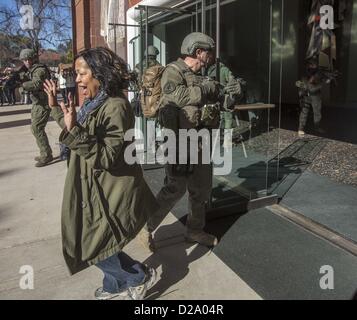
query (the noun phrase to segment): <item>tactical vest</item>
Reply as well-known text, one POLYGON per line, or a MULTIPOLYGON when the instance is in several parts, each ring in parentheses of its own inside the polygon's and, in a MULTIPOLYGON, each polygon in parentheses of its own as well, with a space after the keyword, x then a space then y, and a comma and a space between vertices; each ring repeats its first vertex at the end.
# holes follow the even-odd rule
MULTIPOLYGON (((179 129, 188 129, 211 128, 218 128, 220 119, 220 108, 219 104, 210 104, 203 106, 197 106, 189 105, 179 108, 161 100, 159 106, 159 122, 162 126, 170 129, 176 131, 179 129)), ((182 66, 183 61, 177 61, 168 65, 166 68, 171 67, 178 71, 183 79, 184 85, 188 87, 199 86, 202 84, 204 77, 193 73, 192 71, 185 66, 182 66)))
MULTIPOLYGON (((158 121, 161 126, 172 130, 177 133, 179 128, 185 128, 181 124, 180 118, 181 118, 182 109, 177 106, 165 101, 164 96, 162 95, 158 105, 159 106, 158 113, 158 121)), ((184 67, 177 61, 175 61, 166 66, 165 69, 169 68, 173 68, 179 73, 183 80, 185 86, 193 85, 194 81, 192 76, 190 76, 191 71, 184 67)))
MULTIPOLYGON (((220 106, 216 104, 207 104, 204 106, 194 106, 190 105, 182 107, 178 111, 179 124, 179 128, 184 129, 214 128, 218 128, 220 119, 220 106)), ((182 69, 178 62, 175 62, 171 64, 176 67, 179 71, 182 76, 187 87, 196 86, 201 86, 204 77, 193 73, 192 71, 187 68, 182 69)))

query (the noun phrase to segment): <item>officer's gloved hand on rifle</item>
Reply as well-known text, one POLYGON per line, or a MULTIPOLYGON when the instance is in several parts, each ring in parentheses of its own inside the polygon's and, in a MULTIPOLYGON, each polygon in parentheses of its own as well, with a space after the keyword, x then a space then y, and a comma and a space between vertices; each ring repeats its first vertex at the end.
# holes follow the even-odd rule
POLYGON ((229 95, 238 97, 241 96, 242 92, 241 82, 240 79, 236 78, 231 78, 233 79, 230 79, 226 86, 224 88, 224 93, 229 95))
POLYGON ((233 108, 236 103, 242 95, 242 80, 238 78, 232 78, 223 89, 224 97, 222 104, 223 108, 227 111, 232 111, 233 108))
POLYGON ((209 78, 204 78, 201 83, 200 85, 202 92, 203 96, 209 101, 216 101, 219 96, 220 96, 221 92, 220 88, 220 84, 216 81, 209 78))

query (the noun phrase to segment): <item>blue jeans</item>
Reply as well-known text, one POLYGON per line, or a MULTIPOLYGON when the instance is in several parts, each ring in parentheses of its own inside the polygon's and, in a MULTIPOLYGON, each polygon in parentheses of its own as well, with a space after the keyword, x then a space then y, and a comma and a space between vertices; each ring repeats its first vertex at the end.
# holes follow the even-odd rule
POLYGON ((96 266, 103 271, 104 275, 103 284, 103 290, 110 293, 117 293, 125 290, 130 287, 134 287, 142 284, 144 281, 146 275, 145 271, 145 266, 139 262, 134 260, 123 252, 120 252, 104 260, 97 263, 96 266))

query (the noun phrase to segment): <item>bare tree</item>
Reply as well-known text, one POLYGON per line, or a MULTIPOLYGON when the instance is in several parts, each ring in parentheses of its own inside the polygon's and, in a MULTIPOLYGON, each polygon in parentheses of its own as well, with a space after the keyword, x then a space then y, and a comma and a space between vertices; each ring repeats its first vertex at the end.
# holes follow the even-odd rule
POLYGON ((32 48, 38 52, 41 47, 57 47, 61 43, 67 42, 71 40, 71 11, 70 0, 12 0, 12 5, 2 5, 0 8, 0 31, 3 35, 14 39, 14 36, 20 36, 31 39, 32 48), (33 10, 33 28, 24 30, 21 26, 20 22, 23 17, 21 11, 22 6, 31 6, 33 10))

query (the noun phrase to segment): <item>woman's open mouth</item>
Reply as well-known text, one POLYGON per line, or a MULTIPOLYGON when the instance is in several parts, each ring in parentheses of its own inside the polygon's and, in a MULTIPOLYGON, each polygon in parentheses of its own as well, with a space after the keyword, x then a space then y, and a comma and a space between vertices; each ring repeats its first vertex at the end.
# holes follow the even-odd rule
POLYGON ((82 89, 82 92, 84 96, 87 96, 88 94, 87 86, 83 86, 82 85, 78 86, 82 89))

